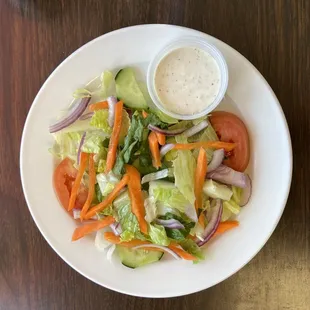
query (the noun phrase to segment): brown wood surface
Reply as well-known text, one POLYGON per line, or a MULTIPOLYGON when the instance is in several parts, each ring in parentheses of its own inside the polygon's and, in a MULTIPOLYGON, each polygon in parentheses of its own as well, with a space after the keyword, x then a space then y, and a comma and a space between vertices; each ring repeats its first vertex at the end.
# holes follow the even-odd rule
POLYGON ((0 310, 67 309, 221 309, 310 309, 310 217, 309 192, 310 176, 309 153, 310 119, 310 0, 305 0, 0 0, 0 209, 0 310), (81 45, 98 36, 118 28, 145 23, 168 23, 182 25, 206 32, 224 41, 239 51, 252 62, 265 77, 279 98, 288 122, 292 138, 294 155, 294 172, 290 196, 283 216, 278 227, 261 252, 244 268, 226 281, 202 292, 184 297, 168 299, 145 299, 126 296, 101 287, 87 280, 64 263, 48 245, 36 227, 26 205, 20 183, 19 168, 19 153, 21 134, 27 113, 35 96, 42 84, 55 67, 81 45))

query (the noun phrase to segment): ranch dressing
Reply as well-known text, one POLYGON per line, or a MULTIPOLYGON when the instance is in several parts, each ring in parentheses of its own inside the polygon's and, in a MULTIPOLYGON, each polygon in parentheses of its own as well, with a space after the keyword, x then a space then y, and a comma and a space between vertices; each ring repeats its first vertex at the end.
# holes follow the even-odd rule
POLYGON ((156 69, 154 81, 157 94, 161 102, 166 109, 177 114, 192 115, 201 112, 213 103, 219 92, 221 84, 221 75, 219 66, 213 57, 207 52, 199 48, 189 47, 185 47, 174 50, 163 58, 156 69))

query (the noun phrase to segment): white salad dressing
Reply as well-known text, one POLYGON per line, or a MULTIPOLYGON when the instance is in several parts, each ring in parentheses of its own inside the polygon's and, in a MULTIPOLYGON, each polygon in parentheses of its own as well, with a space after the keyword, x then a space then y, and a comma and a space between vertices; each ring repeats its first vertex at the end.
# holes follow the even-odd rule
POLYGON ((221 74, 220 69, 215 59, 207 52, 199 48, 189 47, 185 47, 174 50, 163 58, 156 69, 154 81, 157 94, 164 107, 168 110, 177 114, 192 115, 202 111, 213 103, 219 92, 221 84, 221 74))

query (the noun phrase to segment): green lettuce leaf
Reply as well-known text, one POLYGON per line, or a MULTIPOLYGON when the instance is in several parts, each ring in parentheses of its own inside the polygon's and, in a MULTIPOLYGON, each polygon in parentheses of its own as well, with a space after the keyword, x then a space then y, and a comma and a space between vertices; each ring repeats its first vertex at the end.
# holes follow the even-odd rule
POLYGON ((73 96, 76 100, 77 99, 88 97, 92 97, 90 96, 92 95, 90 91, 85 88, 79 88, 81 89, 76 89, 73 94, 73 96))
POLYGON ((106 109, 102 110, 95 111, 90 121, 90 125, 96 128, 101 129, 102 129, 104 133, 111 134, 112 130, 108 123, 108 110, 106 109))
POLYGON ((223 211, 221 219, 222 222, 229 220, 233 215, 237 215, 240 213, 241 209, 241 208, 235 201, 232 196, 232 198, 228 201, 224 201, 223 204, 223 211))
POLYGON ((154 197, 156 202, 162 203, 163 204, 167 207, 174 208, 180 211, 180 212, 184 212, 187 206, 190 205, 189 201, 185 198, 179 190, 173 183, 165 181, 159 180, 157 181, 153 181, 149 182, 149 196, 154 197))
POLYGON ((110 206, 106 208, 100 212, 99 211, 99 215, 104 216, 114 216, 115 218, 116 214, 117 213, 115 213, 113 208, 111 204, 110 206))
POLYGON ((121 226, 123 231, 121 235, 120 234, 121 241, 129 241, 133 239, 135 239, 146 240, 146 239, 142 234, 140 231, 139 225, 136 217, 131 211, 131 207, 130 203, 126 204, 121 206, 122 207, 117 208, 117 218, 121 226))
MULTIPOLYGON (((208 123, 208 127, 202 131, 191 137, 187 140, 191 143, 191 142, 204 141, 217 141, 219 140, 217 135, 210 122, 207 119, 208 123)), ((206 151, 208 162, 208 163, 212 160, 214 149, 207 148, 206 151)), ((193 152, 194 157, 196 158, 198 157, 199 149, 195 149, 193 152)))
POLYGON ((156 110, 151 110, 160 120, 161 121, 168 124, 174 124, 178 123, 178 120, 172 117, 167 115, 158 109, 156 110))
POLYGON ((100 96, 104 99, 108 97, 116 94, 116 92, 114 80, 114 75, 109 71, 107 70, 103 72, 100 77, 101 85, 99 90, 100 94, 100 96))
MULTIPOLYGON (((55 142, 51 150, 50 150, 52 154, 62 159, 66 157, 76 160, 79 145, 83 135, 83 132, 76 131, 74 132, 66 132, 60 131, 52 135, 54 136, 55 142)), ((82 151, 88 153, 98 153, 102 151, 103 147, 103 140, 107 137, 104 133, 100 131, 95 130, 93 131, 87 132, 85 138, 84 143, 82 147, 82 151)))
POLYGON ((131 203, 129 195, 128 190, 126 190, 117 197, 113 202, 113 206, 117 209, 118 209, 127 205, 131 203))
POLYGON ((148 223, 151 223, 157 216, 157 209, 156 202, 154 197, 147 197, 144 201, 145 211, 146 213, 145 218, 148 223))
POLYGON ((155 224, 153 225, 149 225, 149 236, 152 242, 156 244, 164 246, 168 246, 170 242, 167 236, 166 231, 164 227, 160 225, 155 224))
POLYGON ((104 159, 99 159, 97 169, 97 173, 104 173, 106 166, 106 160, 104 159))
POLYGON ((105 134, 98 130, 99 131, 94 131, 87 133, 86 134, 84 142, 82 147, 82 151, 86 153, 92 153, 97 154, 101 153, 106 152, 106 150, 103 146, 103 141, 105 140, 106 136, 105 134))
MULTIPOLYGON (((173 163, 175 183, 176 186, 179 190, 189 202, 193 205, 195 201, 194 185, 194 181, 196 165, 196 161, 191 151, 187 150, 177 151, 177 156, 173 163)), ((186 139, 178 137, 180 138, 176 138, 178 143, 187 143, 186 139)))
POLYGON ((157 126, 161 128, 167 128, 168 126, 168 124, 160 120, 160 119, 157 115, 152 113, 153 112, 148 112, 148 116, 144 119, 143 118, 143 123, 144 127, 146 127, 150 124, 157 126))
POLYGON ((116 94, 114 79, 114 76, 110 71, 106 70, 98 77, 93 80, 89 83, 87 85, 85 88, 80 88, 75 91, 74 90, 73 97, 77 99, 78 99, 86 97, 92 97, 92 101, 95 102, 102 100, 104 100, 108 97, 116 94))
POLYGON ((110 172, 107 174, 101 173, 96 175, 97 182, 99 186, 103 197, 107 196, 110 192, 111 193, 115 186, 119 181, 119 177, 118 179, 112 172, 110 172))
POLYGON ((74 160, 76 160, 77 152, 79 144, 83 135, 78 132, 68 133, 64 133, 60 131, 54 134, 53 135, 53 136, 55 140, 54 144, 50 151, 53 155, 61 159, 68 157, 74 160))
POLYGON ((209 179, 205 181, 203 188, 203 192, 210 197, 216 199, 220 199, 228 201, 231 199, 232 195, 233 194, 231 189, 227 186, 222 184, 220 184, 210 179, 209 179))
POLYGON ((122 174, 124 165, 127 163, 130 163, 134 161, 133 154, 139 149, 144 136, 143 133, 144 129, 143 122, 141 115, 136 111, 132 116, 131 124, 128 130, 127 136, 126 136, 123 149, 119 153, 116 160, 113 170, 115 174, 122 174))
POLYGON ((233 194, 232 199, 239 205, 240 205, 242 193, 243 191, 243 189, 235 186, 232 186, 232 190, 233 194))
POLYGON ((100 188, 99 184, 97 182, 95 185, 95 203, 99 203, 102 202, 103 198, 100 188))

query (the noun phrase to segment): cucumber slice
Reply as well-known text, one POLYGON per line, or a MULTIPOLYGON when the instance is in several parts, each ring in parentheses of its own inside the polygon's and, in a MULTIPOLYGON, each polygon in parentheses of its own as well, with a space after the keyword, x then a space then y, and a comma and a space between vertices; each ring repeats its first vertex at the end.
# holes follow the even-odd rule
POLYGON ((142 110, 143 109, 147 109, 148 107, 147 101, 142 92, 136 79, 134 71, 132 68, 128 67, 123 69, 119 71, 115 78, 116 90, 116 94, 118 99, 123 101, 125 105, 131 108, 142 110))
POLYGON ((126 267, 133 268, 133 269, 145 265, 156 262, 160 260, 164 254, 163 252, 152 251, 148 251, 143 249, 133 250, 132 249, 121 246, 117 245, 119 246, 116 246, 116 250, 121 260, 122 264, 126 266, 126 267))

